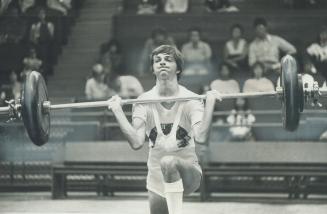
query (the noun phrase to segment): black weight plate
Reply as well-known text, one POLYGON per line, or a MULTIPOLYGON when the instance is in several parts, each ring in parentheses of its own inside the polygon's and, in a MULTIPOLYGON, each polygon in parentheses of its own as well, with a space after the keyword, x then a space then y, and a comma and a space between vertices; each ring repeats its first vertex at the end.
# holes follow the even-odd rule
POLYGON ((21 103, 22 107, 22 116, 25 127, 32 142, 36 145, 41 146, 47 142, 49 138, 50 132, 50 115, 48 111, 43 111, 43 102, 48 100, 48 94, 46 85, 44 80, 41 74, 35 71, 33 71, 26 76, 24 83, 22 94, 22 99, 21 103))

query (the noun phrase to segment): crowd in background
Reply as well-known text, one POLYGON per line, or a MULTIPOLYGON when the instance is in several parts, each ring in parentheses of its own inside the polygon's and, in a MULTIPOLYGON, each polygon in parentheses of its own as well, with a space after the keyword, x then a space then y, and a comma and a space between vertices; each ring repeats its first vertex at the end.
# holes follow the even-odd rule
MULTIPOLYGON (((149 56, 153 49, 160 45, 167 44, 175 46, 180 49, 184 57, 184 67, 183 76, 203 76, 213 72, 218 72, 218 79, 213 80, 203 87, 205 90, 214 89, 222 93, 259 92, 274 91, 276 86, 279 86, 279 78, 281 69, 280 58, 288 53, 297 59, 304 73, 303 78, 304 84, 310 85, 317 76, 321 77, 320 86, 326 86, 327 68, 327 27, 323 25, 317 34, 317 40, 305 48, 304 53, 287 40, 280 36, 270 32, 269 23, 264 17, 253 18, 253 29, 245 29, 242 25, 235 23, 230 26, 230 37, 226 41, 221 52, 222 58, 219 62, 215 62, 211 45, 204 39, 201 27, 190 24, 189 32, 185 32, 185 42, 177 47, 173 36, 162 27, 155 27, 149 37, 145 42, 136 71, 130 75, 125 72, 124 52, 118 40, 113 38, 106 42, 100 47, 98 56, 85 86, 85 96, 87 100, 103 100, 117 94, 125 98, 136 98, 144 91, 141 82, 137 77, 141 78, 151 73, 149 56), (244 31, 254 31, 254 36, 250 41, 244 38, 244 31)), ((81 2, 77 0, 18 0, 6 1, 2 0, 1 4, 0 29, 0 54, 2 59, 8 59, 8 62, 0 67, 2 75, 8 77, 8 81, 2 87, 1 100, 16 99, 20 96, 20 85, 19 80, 32 70, 37 70, 46 77, 53 74, 53 66, 56 62, 62 46, 66 44, 70 28, 81 2)), ((256 120, 247 105, 247 100, 239 99, 231 107, 232 111, 229 116, 224 119, 226 123, 237 125, 229 130, 235 139, 255 139, 247 125, 251 125, 256 120)), ((161 13, 172 14, 182 14, 188 12, 190 5, 188 0, 139 0, 136 14, 145 15, 161 13)), ((241 11, 228 0, 206 0, 202 2, 208 13, 222 12, 227 13, 241 11)), ((284 0, 284 6, 291 8, 314 8, 325 3, 322 1, 291 0, 284 0)))
POLYGON ((63 45, 67 44, 67 39, 72 25, 83 0, 2 0, 0 6, 1 10, 0 15, 0 71, 1 101, 8 100, 17 97, 19 91, 16 86, 12 88, 14 72, 16 77, 17 81, 21 81, 26 74, 34 70, 39 71, 46 80, 49 75, 53 75, 53 67, 57 62, 57 58, 61 52, 63 45))

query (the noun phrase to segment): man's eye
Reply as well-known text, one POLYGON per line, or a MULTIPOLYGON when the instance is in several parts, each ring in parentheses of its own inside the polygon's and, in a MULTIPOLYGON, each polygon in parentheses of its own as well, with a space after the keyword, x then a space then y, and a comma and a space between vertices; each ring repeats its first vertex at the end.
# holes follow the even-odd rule
POLYGON ((160 58, 155 58, 154 60, 155 62, 159 62, 160 60, 160 58))

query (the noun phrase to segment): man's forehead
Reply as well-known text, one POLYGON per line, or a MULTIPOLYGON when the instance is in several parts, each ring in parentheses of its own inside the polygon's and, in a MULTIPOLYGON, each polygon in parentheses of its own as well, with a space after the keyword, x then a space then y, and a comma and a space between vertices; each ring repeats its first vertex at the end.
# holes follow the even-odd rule
POLYGON ((153 56, 156 57, 164 57, 168 56, 172 57, 172 54, 166 53, 159 53, 153 56))

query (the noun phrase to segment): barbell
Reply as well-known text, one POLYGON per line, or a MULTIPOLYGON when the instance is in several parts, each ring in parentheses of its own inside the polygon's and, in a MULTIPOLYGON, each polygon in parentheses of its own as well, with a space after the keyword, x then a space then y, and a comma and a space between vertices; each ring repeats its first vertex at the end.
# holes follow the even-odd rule
MULTIPOLYGON (((4 107, 0 107, 0 114, 8 114, 14 118, 22 118, 24 125, 31 140, 35 145, 40 146, 44 145, 48 141, 50 134, 50 111, 53 110, 71 108, 83 108, 104 107, 108 107, 108 101, 83 102, 77 103, 60 104, 52 105, 48 98, 47 88, 44 80, 41 74, 35 71, 33 71, 26 76, 22 90, 22 95, 20 101, 16 103, 10 102, 8 106, 4 107)), ((297 74, 297 65, 295 59, 287 54, 281 61, 282 68, 281 83, 281 87, 277 87, 276 91, 266 92, 235 93, 231 94, 221 94, 222 99, 244 98, 268 96, 278 97, 282 103, 282 119, 284 128, 289 131, 295 131, 299 124, 300 113, 303 109, 305 97, 312 97, 316 100, 321 91, 317 90, 312 90, 308 93, 303 92, 302 76, 297 74)), ((197 96, 181 97, 172 97, 152 99, 126 99, 121 101, 121 105, 156 103, 177 101, 200 100, 206 99, 206 95, 195 95, 197 96)))

